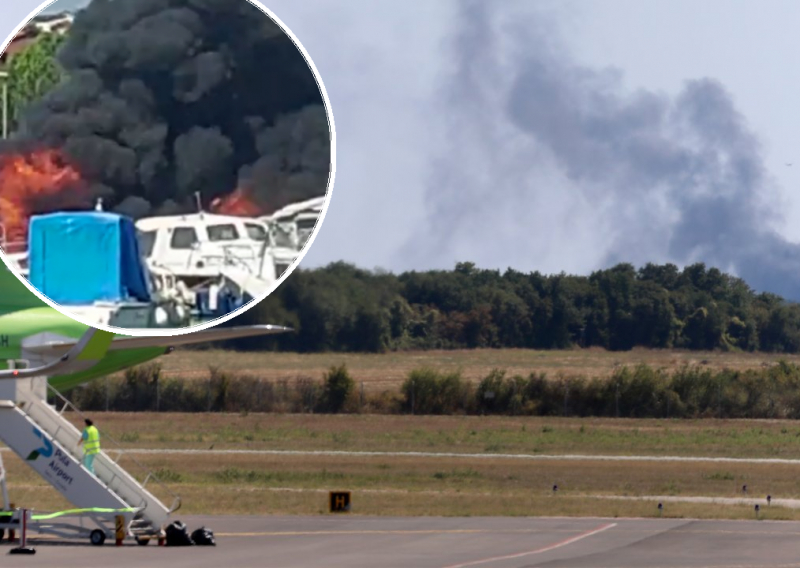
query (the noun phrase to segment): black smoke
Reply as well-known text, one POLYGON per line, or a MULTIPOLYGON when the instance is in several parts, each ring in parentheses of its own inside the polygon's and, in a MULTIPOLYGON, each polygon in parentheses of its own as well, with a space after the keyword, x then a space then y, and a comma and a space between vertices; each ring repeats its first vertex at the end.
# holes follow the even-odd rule
POLYGON ((103 197, 105 206, 138 217, 149 214, 194 210, 194 193, 199 191, 205 205, 242 185, 267 212, 292 201, 324 195, 330 171, 330 131, 320 89, 305 59, 289 37, 265 14, 245 0, 95 0, 77 15, 58 59, 68 76, 65 82, 26 109, 13 142, 15 149, 34 145, 61 150, 91 183, 92 198, 103 197))
POLYGON ((428 193, 432 227, 408 248, 422 264, 439 264, 438 259, 455 255, 487 265, 541 271, 544 254, 563 250, 560 269, 575 270, 567 262, 578 257, 583 272, 619 263, 673 262, 680 265, 701 261, 743 277, 753 288, 800 299, 800 248, 775 232, 782 220, 775 188, 765 168, 759 143, 722 84, 711 78, 688 80, 678 95, 626 89, 617 70, 588 68, 573 62, 550 21, 535 11, 520 15, 519 5, 468 1, 459 3, 456 37, 452 43, 452 73, 446 77, 442 101, 443 114, 449 119, 451 145, 436 165, 428 193))

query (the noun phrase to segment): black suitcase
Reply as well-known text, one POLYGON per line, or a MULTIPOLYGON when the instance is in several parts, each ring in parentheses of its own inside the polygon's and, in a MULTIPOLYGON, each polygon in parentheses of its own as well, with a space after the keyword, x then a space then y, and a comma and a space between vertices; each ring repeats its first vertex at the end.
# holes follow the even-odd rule
POLYGON ((209 529, 205 527, 197 528, 191 535, 191 539, 196 545, 207 546, 216 546, 215 538, 213 532, 209 529))
POLYGON ((166 546, 191 546, 194 544, 184 523, 180 521, 176 521, 167 526, 165 531, 166 535, 166 546))

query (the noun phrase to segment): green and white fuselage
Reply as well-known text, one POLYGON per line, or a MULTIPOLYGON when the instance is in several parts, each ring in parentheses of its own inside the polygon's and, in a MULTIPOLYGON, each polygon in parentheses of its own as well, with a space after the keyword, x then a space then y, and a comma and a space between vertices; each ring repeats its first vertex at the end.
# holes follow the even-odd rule
MULTIPOLYGON (((74 320, 47 305, 33 294, 4 266, 0 266, 0 370, 11 369, 10 361, 25 361, 29 368, 38 368, 57 361, 73 348, 90 328, 74 320)), ((48 383, 58 390, 67 390, 78 385, 149 361, 169 352, 176 346, 197 343, 287 332, 288 328, 266 325, 232 328, 214 328, 190 334, 172 337, 140 337, 116 336, 102 358, 88 369, 48 375, 48 383)))
MULTIPOLYGON (((89 328, 46 305, 42 307, 9 312, 0 315, 0 369, 8 369, 8 360, 27 360, 30 366, 35 367, 57 358, 60 353, 43 353, 34 347, 26 349, 32 342, 26 343, 26 339, 45 333, 54 337, 77 341, 89 328)), ((58 390, 66 390, 80 384, 156 358, 166 353, 170 347, 158 346, 109 351, 97 365, 88 370, 74 374, 54 376, 49 378, 49 383, 58 390)), ((171 338, 158 338, 165 342, 171 338)))

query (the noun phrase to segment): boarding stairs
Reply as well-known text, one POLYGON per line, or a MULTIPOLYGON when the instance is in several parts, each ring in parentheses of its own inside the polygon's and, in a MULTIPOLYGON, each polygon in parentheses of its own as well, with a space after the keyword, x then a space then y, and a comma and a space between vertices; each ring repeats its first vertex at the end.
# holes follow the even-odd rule
MULTIPOLYGON (((111 509, 128 511, 126 517, 127 533, 143 545, 153 538, 162 537, 170 516, 181 506, 180 498, 172 492, 151 473, 147 473, 140 483, 117 463, 123 455, 146 472, 144 467, 123 450, 115 441, 101 431, 101 451, 94 460, 94 474, 82 465, 82 449, 78 444, 82 434, 64 415, 67 410, 75 417, 85 418, 65 397, 48 385, 45 377, 0 381, 0 438, 7 446, 76 507, 82 509, 111 509), (165 506, 148 488, 158 484, 161 492, 173 497, 171 507, 165 506), (55 405, 47 403, 47 393, 54 397, 55 405), (118 448, 109 452, 108 447, 118 448), (117 453, 113 459, 111 453, 117 453)), ((113 526, 109 528, 98 521, 108 534, 113 534, 113 526)))

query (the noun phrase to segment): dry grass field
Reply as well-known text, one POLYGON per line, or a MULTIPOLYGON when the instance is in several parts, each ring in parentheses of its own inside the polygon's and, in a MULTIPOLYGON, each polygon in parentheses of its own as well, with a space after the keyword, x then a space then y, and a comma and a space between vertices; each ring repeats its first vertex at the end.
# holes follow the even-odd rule
MULTIPOLYGON (((637 464, 583 461, 527 462, 501 459, 472 461, 451 458, 328 456, 199 455, 201 456, 163 455, 137 455, 137 459, 156 472, 184 500, 183 514, 324 514, 328 490, 350 490, 354 497, 354 512, 362 514, 459 516, 470 515, 494 516, 531 515, 657 516, 657 508, 652 501, 617 501, 606 497, 623 496, 705 496, 731 498, 741 497, 740 486, 747 483, 749 496, 784 498, 799 497, 798 466, 698 463, 689 464, 641 462, 637 464), (556 494, 551 490, 554 482, 559 488, 556 494)), ((56 510, 67 506, 50 487, 26 474, 28 469, 19 459, 7 460, 13 499, 37 510, 56 510)), ((667 503, 664 515, 734 518, 752 517, 752 507, 733 505, 706 505, 690 503, 667 503)), ((800 510, 772 506, 763 514, 772 519, 800 519, 800 510)), ((136 471, 125 457, 121 463, 136 471)))
MULTIPOLYGON (((555 459, 540 462, 496 456, 482 459, 452 456, 215 454, 186 455, 164 453, 134 454, 134 458, 153 471, 184 499, 183 514, 325 514, 328 490, 352 490, 355 514, 413 515, 551 515, 658 516, 658 511, 653 501, 612 499, 650 496, 739 498, 742 485, 748 485, 748 497, 800 500, 800 464, 633 462, 607 462, 555 459)), ((415 417, 411 416, 116 413, 92 414, 102 431, 128 449, 180 449, 313 450, 501 454, 659 455, 800 458, 800 425, 790 421, 718 421, 618 420, 523 417, 415 417)), ((66 507, 57 494, 37 478, 31 477, 25 464, 5 452, 13 499, 42 511, 66 507)), ((753 506, 665 502, 664 517, 753 518, 753 506)), ((771 505, 762 507, 761 519, 800 519, 800 510, 771 505)), ((121 463, 138 474, 129 457, 124 456, 121 463)))
POLYGON ((746 369, 757 368, 783 360, 800 363, 800 357, 759 353, 732 353, 637 349, 627 352, 611 352, 600 349, 583 349, 552 351, 544 351, 517 349, 490 349, 439 351, 419 351, 378 354, 351 354, 241 353, 217 350, 195 351, 179 349, 159 360, 167 376, 207 378, 211 367, 267 379, 294 379, 300 376, 319 378, 332 366, 346 364, 353 378, 369 391, 397 390, 411 370, 426 367, 443 370, 461 369, 464 378, 477 382, 495 368, 507 370, 510 375, 519 374, 526 376, 532 372, 545 372, 553 376, 560 373, 567 376, 601 377, 608 376, 620 365, 633 366, 644 363, 655 368, 676 369, 684 365, 704 365, 714 369, 746 369))
MULTIPOLYGON (((450 456, 259 454, 133 454, 183 498, 185 514, 325 514, 328 490, 352 490, 354 514, 419 515, 555 515, 658 516, 654 501, 614 498, 656 496, 737 498, 746 483, 749 497, 800 499, 800 465, 694 462, 535 460, 511 459, 500 454, 671 456, 800 459, 800 423, 786 420, 651 420, 481 416, 456 416, 176 413, 91 413, 106 438, 105 448, 110 450, 112 437, 126 449, 195 450, 252 450, 410 452, 481 454, 482 459, 450 456)), ((684 365, 703 365, 715 370, 760 368, 783 359, 800 364, 800 357, 645 350, 617 353, 591 349, 560 351, 506 350, 432 351, 376 355, 336 354, 241 353, 179 350, 159 360, 167 376, 206 379, 211 367, 266 379, 320 378, 332 366, 345 363, 353 379, 369 392, 397 391, 411 370, 426 367, 442 370, 460 369, 467 380, 478 381, 496 368, 527 376, 530 372, 590 377, 610 376, 618 366, 644 364, 673 371, 684 365)), ((22 462, 6 451, 4 455, 14 501, 45 511, 66 507, 58 495, 30 473, 22 462)), ((706 518, 753 518, 753 505, 713 504, 666 502, 663 516, 706 518)), ((774 505, 762 508, 762 519, 800 519, 800 510, 774 505)))

